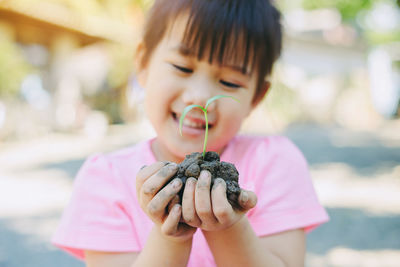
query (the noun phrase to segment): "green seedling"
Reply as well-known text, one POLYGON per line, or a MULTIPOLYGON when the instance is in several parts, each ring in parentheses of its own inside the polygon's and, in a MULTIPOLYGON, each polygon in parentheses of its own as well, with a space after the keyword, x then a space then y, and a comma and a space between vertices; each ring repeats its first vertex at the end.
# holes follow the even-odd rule
POLYGON ((239 100, 231 96, 223 95, 217 95, 207 100, 205 107, 203 107, 200 105, 190 105, 184 108, 183 112, 181 115, 179 123, 179 131, 182 137, 182 127, 183 121, 187 113, 194 108, 199 108, 203 111, 205 118, 205 135, 203 149, 203 158, 205 157, 206 147, 207 147, 208 135, 208 121, 207 110, 209 105, 214 101, 221 98, 231 98, 238 102, 240 102, 239 100))

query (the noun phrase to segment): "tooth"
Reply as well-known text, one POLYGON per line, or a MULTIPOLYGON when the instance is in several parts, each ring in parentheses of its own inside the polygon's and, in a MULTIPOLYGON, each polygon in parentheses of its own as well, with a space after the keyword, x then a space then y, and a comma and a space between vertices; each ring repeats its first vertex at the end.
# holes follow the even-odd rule
POLYGON ((198 123, 191 121, 187 119, 184 119, 183 124, 186 126, 196 128, 203 128, 203 124, 202 123, 198 123))

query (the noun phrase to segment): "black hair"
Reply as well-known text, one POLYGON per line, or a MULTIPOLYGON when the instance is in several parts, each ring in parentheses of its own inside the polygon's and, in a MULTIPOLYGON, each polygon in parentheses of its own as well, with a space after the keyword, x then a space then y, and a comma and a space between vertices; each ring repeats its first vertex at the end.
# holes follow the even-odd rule
POLYGON ((199 60, 207 59, 211 64, 215 59, 219 64, 230 63, 240 63, 242 72, 255 71, 258 75, 256 95, 261 92, 267 75, 271 73, 274 62, 280 57, 282 43, 282 31, 280 21, 281 16, 278 10, 267 0, 156 0, 149 14, 145 27, 144 37, 145 53, 142 64, 146 64, 153 51, 177 17, 184 14, 188 14, 188 21, 182 42, 186 46, 190 48, 199 60))

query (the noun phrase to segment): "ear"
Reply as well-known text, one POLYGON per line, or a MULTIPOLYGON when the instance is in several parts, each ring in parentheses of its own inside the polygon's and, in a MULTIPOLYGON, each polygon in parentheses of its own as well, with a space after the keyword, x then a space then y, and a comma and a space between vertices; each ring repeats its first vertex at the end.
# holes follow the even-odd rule
POLYGON ((253 110, 264 98, 266 94, 270 88, 271 85, 269 81, 264 81, 264 82, 261 89, 260 90, 253 100, 252 106, 253 110))
POLYGON ((143 62, 146 48, 145 47, 144 43, 141 41, 137 46, 134 60, 136 71, 136 77, 139 84, 142 88, 145 88, 145 86, 147 78, 147 71, 148 73, 147 66, 147 62, 143 62))

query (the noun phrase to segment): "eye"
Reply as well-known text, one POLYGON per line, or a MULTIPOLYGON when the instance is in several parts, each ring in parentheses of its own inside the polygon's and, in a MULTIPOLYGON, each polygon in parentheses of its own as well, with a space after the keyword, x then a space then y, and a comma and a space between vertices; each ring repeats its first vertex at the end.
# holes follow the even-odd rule
POLYGON ((220 83, 225 86, 236 89, 237 88, 243 87, 240 85, 236 84, 224 81, 225 80, 221 80, 220 83))
POLYGON ((184 73, 192 73, 193 71, 193 70, 188 68, 182 67, 178 65, 172 64, 172 66, 176 68, 178 70, 184 73))

